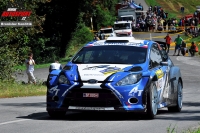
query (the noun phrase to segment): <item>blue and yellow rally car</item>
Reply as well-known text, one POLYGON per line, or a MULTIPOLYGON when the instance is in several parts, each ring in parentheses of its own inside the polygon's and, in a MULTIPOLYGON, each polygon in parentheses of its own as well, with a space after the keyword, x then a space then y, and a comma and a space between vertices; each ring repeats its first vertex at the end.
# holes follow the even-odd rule
POLYGON ((180 68, 174 65, 172 61, 158 42, 147 40, 136 40, 132 37, 110 37, 106 40, 95 41, 87 44, 79 50, 65 66, 62 70, 54 70, 48 75, 47 84, 46 108, 48 113, 51 117, 64 116, 68 110, 73 111, 109 111, 144 112, 149 118, 153 119, 156 115, 159 108, 167 107, 169 111, 180 112, 182 108, 182 94, 183 85, 180 68))

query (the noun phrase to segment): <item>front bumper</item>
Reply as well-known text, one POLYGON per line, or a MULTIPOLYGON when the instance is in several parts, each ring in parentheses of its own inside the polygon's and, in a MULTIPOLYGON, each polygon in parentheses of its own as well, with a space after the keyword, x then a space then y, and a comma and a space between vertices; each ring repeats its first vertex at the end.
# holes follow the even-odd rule
POLYGON ((67 110, 96 111, 121 111, 130 112, 128 111, 135 112, 145 112, 146 110, 146 102, 145 98, 146 98, 144 90, 148 80, 149 79, 145 77, 135 85, 125 86, 115 86, 109 83, 102 84, 100 88, 81 88, 81 83, 74 83, 73 85, 69 85, 61 84, 53 87, 49 87, 47 93, 46 102, 47 100, 47 111, 54 110, 63 110, 67 111, 67 110), (93 97, 83 96, 86 94, 98 94, 98 97, 93 97))
POLYGON ((63 108, 55 108, 47 107, 46 110, 49 111, 78 111, 76 112, 81 111, 81 112, 84 111, 82 112, 87 111, 102 112, 130 112, 141 113, 145 113, 146 111, 146 109, 136 110, 125 110, 124 107, 86 107, 72 106, 68 106, 70 107, 65 108, 67 107, 63 108))
MULTIPOLYGON (((146 106, 143 105, 142 100, 139 101, 141 102, 136 102, 135 104, 131 104, 127 102, 127 98, 121 99, 120 99, 109 89, 96 89, 86 88, 82 89, 78 88, 77 89, 73 89, 67 93, 65 97, 61 100, 59 100, 59 97, 56 98, 52 96, 53 95, 47 93, 47 111, 53 110, 62 111, 72 110, 73 111, 105 111, 109 112, 110 111, 135 112, 145 112, 146 106), (86 93, 98 93, 99 97, 98 98, 84 97, 82 95, 86 93)), ((129 93, 125 91, 122 93, 127 94, 129 93)), ((137 99, 139 98, 133 97, 132 96, 128 99, 132 98, 136 98, 137 99)))

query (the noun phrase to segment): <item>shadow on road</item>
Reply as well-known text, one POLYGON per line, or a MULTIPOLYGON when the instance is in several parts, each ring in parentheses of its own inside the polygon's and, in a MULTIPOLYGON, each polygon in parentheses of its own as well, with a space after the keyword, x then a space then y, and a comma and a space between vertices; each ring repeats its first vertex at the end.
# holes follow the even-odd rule
MULTIPOLYGON (((144 113, 137 113, 127 112, 123 113, 115 112, 67 112, 65 116, 61 119, 53 119, 49 117, 47 112, 40 112, 36 113, 33 113, 26 116, 18 116, 17 118, 27 119, 40 120, 58 120, 77 121, 131 121, 148 120, 148 118, 146 118, 144 113)), ((158 110, 158 113, 155 119, 156 120, 157 119, 181 121, 195 121, 200 120, 200 110, 196 109, 200 106, 200 102, 194 102, 187 101, 183 102, 183 108, 181 112, 176 113, 172 112, 168 112, 167 108, 165 108, 158 110), (185 106, 187 109, 187 110, 184 108, 185 106), (188 109, 189 106, 189 111, 188 109)), ((30 107, 41 108, 45 109, 46 107, 46 103, 44 102, 37 102, 33 103, 10 103, 0 104, 4 106, 8 106, 23 107, 28 108, 30 107)))
POLYGON ((38 108, 42 107, 43 108, 44 107, 45 109, 46 103, 44 102, 40 102, 36 103, 10 103, 0 104, 3 106, 11 106, 24 107, 40 107, 38 108))
POLYGON ((183 102, 183 106, 191 106, 195 107, 200 106, 200 102, 192 102, 186 101, 188 102, 183 102))

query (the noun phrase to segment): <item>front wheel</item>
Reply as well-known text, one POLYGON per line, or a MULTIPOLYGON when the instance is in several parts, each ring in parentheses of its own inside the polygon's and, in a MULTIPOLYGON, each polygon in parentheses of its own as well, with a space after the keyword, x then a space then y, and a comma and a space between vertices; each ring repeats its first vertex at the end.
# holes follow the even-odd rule
POLYGON ((173 112, 180 112, 182 108, 182 94, 183 96, 182 89, 182 84, 180 80, 178 81, 177 90, 177 95, 176 106, 170 107, 168 107, 168 111, 173 112))
POLYGON ((67 111, 48 111, 49 116, 53 118, 60 118, 65 116, 66 112, 67 111))
POLYGON ((147 117, 151 119, 152 119, 157 115, 158 105, 158 95, 157 88, 155 83, 151 83, 149 93, 148 91, 147 100, 147 117))

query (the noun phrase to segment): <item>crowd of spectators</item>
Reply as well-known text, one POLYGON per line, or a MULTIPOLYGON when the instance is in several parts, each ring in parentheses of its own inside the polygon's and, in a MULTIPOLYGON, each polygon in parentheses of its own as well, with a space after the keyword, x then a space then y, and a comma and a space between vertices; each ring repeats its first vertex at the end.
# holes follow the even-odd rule
POLYGON ((192 34, 197 35, 199 31, 198 27, 197 27, 199 22, 198 17, 194 15, 194 17, 188 19, 187 17, 184 17, 180 19, 174 18, 170 18, 168 17, 168 13, 165 12, 162 7, 156 5, 154 6, 150 6, 147 12, 142 12, 140 16, 138 16, 136 20, 133 21, 133 30, 136 31, 171 31, 176 32, 174 31, 184 30, 188 33, 192 34))

